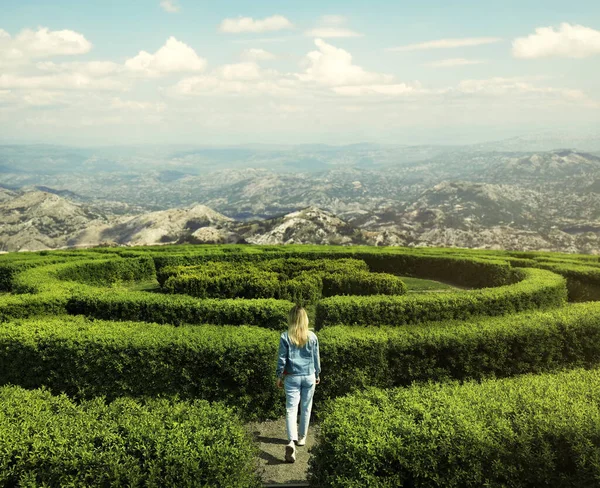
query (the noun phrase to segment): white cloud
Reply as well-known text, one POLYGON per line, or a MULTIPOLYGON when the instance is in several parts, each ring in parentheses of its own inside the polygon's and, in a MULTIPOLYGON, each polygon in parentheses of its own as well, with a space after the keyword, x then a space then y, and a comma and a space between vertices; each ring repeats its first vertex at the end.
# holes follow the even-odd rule
POLYGON ((28 105, 38 107, 54 106, 64 104, 64 100, 61 94, 54 91, 38 90, 33 90, 28 92, 22 96, 22 100, 28 105))
POLYGON ((253 80, 231 79, 225 79, 220 77, 218 73, 213 74, 186 78, 182 80, 168 90, 168 94, 175 97, 184 96, 229 95, 238 95, 255 96, 259 95, 278 96, 285 95, 292 96, 295 92, 295 88, 293 84, 285 80, 275 79, 259 79, 253 80))
POLYGON ((306 66, 305 72, 298 75, 300 80, 333 86, 354 85, 383 84, 393 82, 393 76, 383 74, 366 72, 363 68, 352 63, 352 56, 349 52, 326 43, 321 39, 315 39, 315 44, 319 50, 310 52, 307 55, 304 62, 306 66))
POLYGON ((87 53, 91 50, 92 44, 81 34, 71 30, 51 31, 47 28, 41 27, 36 31, 28 29, 24 29, 13 38, 8 32, 0 29, 0 61, 9 62, 24 62, 32 58, 38 58, 59 55, 74 55, 87 53))
POLYGON ((552 27, 546 27, 536 28, 535 33, 528 36, 515 39, 512 44, 513 57, 531 59, 555 56, 557 57, 584 58, 600 53, 600 31, 579 25, 572 25, 568 23, 562 23, 557 31, 552 27))
POLYGON ((471 65, 482 64, 486 61, 461 58, 449 58, 451 59, 446 59, 425 64, 425 66, 434 67, 451 67, 471 65))
POLYGON ((255 19, 248 17, 228 18, 223 20, 219 28, 221 32, 230 33, 258 33, 270 31, 275 31, 293 28, 293 24, 285 17, 280 15, 275 15, 262 19, 253 20, 255 19))
POLYGON ((233 39, 229 42, 239 44, 246 44, 269 43, 280 43, 287 42, 297 37, 298 36, 294 36, 286 35, 286 36, 263 38, 249 38, 233 39))
POLYGON ((191 47, 171 36, 161 48, 156 53, 152 54, 145 51, 140 51, 138 55, 133 58, 127 60, 125 63, 126 68, 133 72, 141 73, 150 76, 158 76, 169 73, 178 72, 184 72, 203 71, 207 64, 205 59, 198 56, 191 47))
POLYGON ((341 95, 350 96, 386 95, 389 96, 400 96, 413 95, 428 92, 422 89, 419 84, 411 85, 404 83, 398 83, 396 84, 380 84, 368 85, 348 86, 334 87, 333 91, 341 95))
POLYGON ((398 52, 405 51, 426 50, 431 49, 441 49, 476 46, 500 42, 503 39, 496 37, 481 37, 479 38, 463 38, 443 39, 414 44, 390 48, 386 49, 389 51, 394 51, 398 52))
POLYGON ((337 38, 360 37, 364 35, 347 28, 343 27, 343 24, 347 22, 345 16, 335 15, 327 15, 322 17, 316 27, 305 32, 305 35, 310 37, 325 38, 337 38))
POLYGON ((248 81, 260 79, 263 75, 261 68, 254 62, 242 62, 244 63, 231 64, 220 66, 215 72, 221 78, 229 81, 233 80, 248 81))
POLYGON ((47 61, 36 63, 36 67, 41 71, 56 73, 74 71, 95 77, 100 77, 114 74, 120 71, 121 67, 119 64, 109 61, 73 62, 57 63, 47 61))
POLYGON ((336 27, 318 27, 310 30, 306 32, 306 35, 310 37, 331 38, 337 38, 360 37, 364 35, 346 28, 336 27))
POLYGON ((539 99, 550 98, 561 99, 568 101, 577 101, 587 103, 590 101, 586 94, 580 90, 536 85, 526 78, 518 77, 507 78, 499 77, 485 79, 476 79, 464 80, 460 82, 454 91, 464 94, 471 95, 480 95, 490 97, 521 96, 527 96, 539 99))
POLYGON ((176 13, 180 11, 180 7, 177 1, 175 0, 161 0, 160 5, 163 9, 164 10, 169 13, 176 13))
POLYGON ((128 85, 120 81, 107 78, 103 78, 97 79, 86 75, 82 73, 72 72, 68 73, 60 73, 42 76, 27 76, 11 74, 4 74, 0 75, 0 89, 35 89, 58 90, 74 89, 79 90, 99 90, 118 91, 128 89, 128 85))
POLYGON ((252 62, 239 63, 220 66, 207 75, 196 76, 183 79, 167 90, 167 94, 174 97, 197 95, 243 95, 254 96, 258 95, 279 96, 286 95, 290 96, 298 94, 298 81, 288 75, 284 75, 272 69, 263 69, 257 64, 252 62))
POLYGON ((251 48, 243 51, 241 56, 243 60, 248 61, 268 61, 276 59, 275 55, 263 49, 257 48, 251 48))
POLYGON ((323 15, 320 20, 321 24, 326 25, 334 26, 335 25, 340 25, 346 23, 347 19, 345 16, 339 15, 323 15))
POLYGON ((111 99, 109 108, 119 110, 145 111, 150 110, 158 112, 163 112, 166 108, 166 104, 161 102, 156 103, 150 102, 145 102, 130 100, 123 100, 119 97, 115 97, 111 99))

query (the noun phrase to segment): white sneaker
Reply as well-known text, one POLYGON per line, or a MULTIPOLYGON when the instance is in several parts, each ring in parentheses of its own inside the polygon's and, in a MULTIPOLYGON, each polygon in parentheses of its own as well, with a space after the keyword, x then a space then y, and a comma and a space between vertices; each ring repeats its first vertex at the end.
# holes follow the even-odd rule
POLYGON ((294 463, 296 459, 296 451, 295 446, 293 441, 291 441, 286 447, 285 460, 290 463, 294 463))
POLYGON ((297 441, 297 445, 300 446, 304 446, 306 442, 306 437, 302 437, 297 441))

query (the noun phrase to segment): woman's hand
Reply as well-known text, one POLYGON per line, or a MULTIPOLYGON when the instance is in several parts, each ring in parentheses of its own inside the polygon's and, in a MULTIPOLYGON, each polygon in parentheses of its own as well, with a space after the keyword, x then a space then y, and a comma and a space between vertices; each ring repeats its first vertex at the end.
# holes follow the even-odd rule
POLYGON ((320 378, 318 376, 315 381, 315 383, 317 386, 320 382, 320 378))
POLYGON ((277 378, 276 385, 279 389, 283 388, 283 380, 281 378, 277 378))

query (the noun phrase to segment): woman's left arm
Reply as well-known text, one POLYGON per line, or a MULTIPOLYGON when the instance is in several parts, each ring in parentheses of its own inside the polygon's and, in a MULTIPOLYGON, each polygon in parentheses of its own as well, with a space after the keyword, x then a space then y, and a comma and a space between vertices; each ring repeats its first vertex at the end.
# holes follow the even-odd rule
POLYGON ((288 354, 288 349, 289 347, 287 343, 282 334, 280 338, 279 348, 278 353, 278 360, 276 372, 277 379, 283 379, 283 372, 286 365, 288 354))

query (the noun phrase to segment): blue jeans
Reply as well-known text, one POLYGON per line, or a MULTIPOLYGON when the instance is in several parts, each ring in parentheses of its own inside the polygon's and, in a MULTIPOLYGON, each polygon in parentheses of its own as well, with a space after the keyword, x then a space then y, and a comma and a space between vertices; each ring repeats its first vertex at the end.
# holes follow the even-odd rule
POLYGON ((298 440, 298 430, 296 424, 299 404, 301 404, 300 423, 299 431, 300 437, 305 437, 308 430, 314 392, 315 390, 315 374, 310 375, 287 375, 285 379, 284 385, 286 396, 286 425, 288 441, 298 440))

